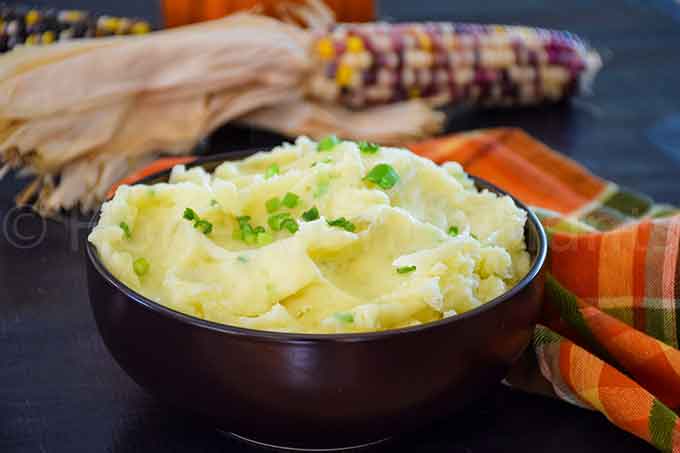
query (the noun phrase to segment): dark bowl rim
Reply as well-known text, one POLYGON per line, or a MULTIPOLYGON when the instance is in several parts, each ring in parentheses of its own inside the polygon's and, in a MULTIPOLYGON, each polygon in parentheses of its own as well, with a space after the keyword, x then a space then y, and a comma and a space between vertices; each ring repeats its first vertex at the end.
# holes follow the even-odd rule
MULTIPOLYGON (((264 341, 289 342, 359 342, 383 339, 398 335, 414 333, 444 327, 478 315, 508 301, 531 284, 541 271, 546 261, 548 244, 547 236, 541 223, 533 212, 523 203, 510 194, 484 179, 470 175, 476 184, 481 183, 482 189, 490 189, 501 195, 509 196, 517 206, 527 213, 527 219, 535 228, 538 241, 536 255, 528 272, 518 283, 505 293, 469 311, 436 321, 425 323, 420 325, 374 332, 344 333, 296 333, 260 330, 223 324, 199 318, 171 309, 144 296, 130 288, 110 273, 100 260, 95 246, 86 238, 86 250, 88 259, 100 276, 129 299, 159 314, 193 326, 232 335, 243 336, 264 341)), ((261 151, 269 151, 268 147, 250 149, 221 153, 198 158, 185 164, 188 167, 202 166, 209 163, 231 161, 247 157, 261 151)), ((161 178, 168 178, 172 169, 168 169, 146 176, 134 184, 147 184, 161 178)), ((91 233, 101 215, 101 206, 91 219, 87 237, 91 233)))

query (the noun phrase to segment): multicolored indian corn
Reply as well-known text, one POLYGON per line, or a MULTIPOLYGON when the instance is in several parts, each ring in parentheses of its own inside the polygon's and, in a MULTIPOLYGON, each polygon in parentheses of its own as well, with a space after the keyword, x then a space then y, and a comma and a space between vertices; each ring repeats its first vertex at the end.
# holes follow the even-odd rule
POLYGON ((71 10, 39 10, 13 6, 0 5, 0 53, 9 51, 18 45, 31 45, 48 44, 61 40, 76 38, 148 33, 151 29, 149 23, 142 20, 101 15, 97 16, 83 11, 71 10))
POLYGON ((335 26, 329 33, 319 36, 315 43, 314 54, 317 69, 309 84, 308 91, 310 96, 356 108, 420 97, 436 105, 460 102, 485 105, 519 105, 561 100, 585 88, 601 65, 599 55, 572 33, 535 28, 489 25, 439 23, 399 24, 373 23, 369 24, 343 24, 335 26))

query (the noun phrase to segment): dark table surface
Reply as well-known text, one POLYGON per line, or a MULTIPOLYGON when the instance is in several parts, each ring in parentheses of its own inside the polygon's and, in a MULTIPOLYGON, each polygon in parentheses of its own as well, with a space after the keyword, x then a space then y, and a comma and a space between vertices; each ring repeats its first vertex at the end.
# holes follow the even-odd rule
MULTIPOLYGON (((251 450, 188 417, 151 399, 116 366, 99 338, 88 305, 83 263, 83 242, 87 223, 71 215, 61 222, 43 221, 28 211, 12 209, 12 198, 22 183, 9 176, 0 182, 0 218, 4 232, 0 238, 0 452, 114 452, 118 453, 191 452, 245 452, 251 450)), ((670 203, 680 203, 680 7, 672 0, 613 1, 609 0, 536 1, 532 0, 456 1, 381 1, 381 15, 397 20, 422 20, 429 19, 526 24, 568 29, 586 36, 605 56, 605 68, 596 82, 594 95, 567 105, 515 111, 458 113, 451 118, 450 131, 501 125, 519 126, 602 176, 670 203)), ((389 451, 428 452, 550 451, 555 452, 635 452, 652 451, 647 445, 613 426, 601 415, 576 408, 562 402, 512 391, 500 385, 465 412, 391 445, 389 451)), ((279 137, 228 127, 210 139, 211 152, 275 143, 279 137)), ((122 1, 52 1, 51 6, 85 6, 124 15, 126 4, 137 13, 155 18, 154 2, 122 1)))

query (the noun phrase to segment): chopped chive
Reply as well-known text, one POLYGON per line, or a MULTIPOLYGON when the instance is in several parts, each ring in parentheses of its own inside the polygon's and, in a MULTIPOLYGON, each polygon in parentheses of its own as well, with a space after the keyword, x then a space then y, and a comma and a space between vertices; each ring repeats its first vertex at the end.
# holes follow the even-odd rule
POLYGON ((215 199, 211 199, 210 204, 211 207, 218 206, 219 204, 219 202, 215 199))
POLYGON ((404 274, 412 272, 416 270, 416 266, 414 265, 412 266, 408 266, 400 267, 396 269, 397 273, 402 274, 404 274))
POLYGON ((473 233, 470 233, 470 236, 476 240, 479 240, 478 236, 473 233))
POLYGON ((119 226, 123 231, 125 237, 129 239, 131 238, 131 232, 129 227, 127 223, 123 221, 124 222, 120 222, 119 226))
POLYGON ((278 231, 282 229, 282 224, 285 220, 290 218, 290 213, 284 212, 286 213, 280 213, 269 216, 268 220, 268 224, 273 231, 278 231))
POLYGON ((240 217, 236 217, 237 222, 241 225, 247 224, 251 219, 251 217, 249 216, 238 216, 240 217))
POLYGON ((329 189, 330 184, 330 180, 327 175, 323 175, 318 178, 318 185, 315 190, 313 194, 314 198, 319 198, 327 193, 329 189))
POLYGON ((209 221, 202 219, 195 221, 194 227, 202 232, 206 235, 212 232, 213 226, 209 221))
POLYGON ((320 217, 318 209, 315 206, 310 209, 302 214, 302 219, 308 222, 316 220, 320 217))
POLYGON ((280 171, 278 164, 272 164, 266 169, 265 174, 265 179, 268 179, 276 175, 279 175, 280 171))
POLYGON ((243 255, 239 255, 237 258, 237 261, 244 263, 248 262, 248 258, 247 257, 243 255))
POLYGON ((454 237, 458 235, 459 233, 459 228, 456 226, 450 226, 448 230, 448 235, 454 237))
POLYGON ((271 233, 265 232, 258 232, 256 236, 256 242, 257 244, 262 246, 267 245, 273 242, 273 237, 271 233))
POLYGON ((312 163, 310 167, 311 168, 313 168, 317 166, 318 165, 318 161, 317 163, 316 161, 312 163))
POLYGON ((331 135, 326 137, 325 137, 320 140, 317 145, 317 151, 329 151, 333 149, 337 145, 342 141, 335 135, 331 135))
POLYGON ((212 232, 213 227, 212 223, 206 220, 200 218, 200 217, 195 211, 190 208, 186 208, 183 214, 183 218, 190 221, 193 221, 195 228, 201 231, 206 235, 212 232))
POLYGON ((284 229, 288 230, 291 234, 295 234, 298 231, 299 227, 298 223, 293 219, 291 218, 286 218, 281 224, 281 228, 284 229))
POLYGON ((138 258, 134 260, 133 265, 133 270, 136 275, 141 277, 142 276, 148 273, 150 266, 148 261, 144 258, 138 258))
POLYGON ((327 164, 333 163, 334 162, 332 158, 328 157, 326 158, 325 158, 320 162, 327 164))
POLYGON ((343 217, 333 220, 327 221, 327 225, 334 227, 338 227, 350 232, 354 232, 356 230, 356 226, 350 221, 343 217))
POLYGON ((392 188, 399 180, 399 176, 392 166, 384 163, 375 166, 363 179, 376 184, 386 190, 392 188))
POLYGON ((193 221, 200 218, 199 217, 198 215, 193 209, 189 208, 185 208, 183 215, 183 218, 187 220, 193 221))
POLYGON ((363 141, 359 141, 357 144, 361 152, 368 154, 373 154, 377 153, 380 149, 380 146, 374 143, 363 141))
POLYGON ((252 229, 247 231, 243 231, 243 241, 247 244, 252 245, 256 243, 257 237, 257 235, 252 229))
POLYGON ((344 323, 353 323, 354 321, 354 316, 352 313, 346 312, 337 312, 333 314, 333 317, 337 320, 344 323))
POLYGON ((265 205, 268 213, 272 213, 278 210, 280 206, 281 202, 279 198, 277 196, 266 201, 265 205))
POLYGON ((285 206, 289 208, 293 208, 297 205, 299 201, 299 197, 298 195, 291 192, 287 192, 281 201, 281 203, 285 206))

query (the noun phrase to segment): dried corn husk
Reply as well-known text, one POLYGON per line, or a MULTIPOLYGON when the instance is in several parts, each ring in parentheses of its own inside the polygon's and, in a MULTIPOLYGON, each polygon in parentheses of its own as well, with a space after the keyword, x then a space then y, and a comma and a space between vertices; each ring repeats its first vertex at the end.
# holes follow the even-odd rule
MULTIPOLYGON (((318 137, 334 132, 344 137, 393 144, 431 135, 441 130, 444 117, 432 107, 454 101, 473 101, 480 96, 455 97, 462 87, 472 94, 479 88, 474 79, 432 90, 425 82, 441 75, 441 67, 423 65, 423 56, 437 38, 450 43, 438 51, 454 60, 471 49, 453 45, 444 33, 448 27, 368 25, 336 26, 317 0, 305 5, 282 10, 293 21, 310 24, 309 29, 247 12, 220 20, 134 37, 113 37, 62 42, 50 46, 21 48, 0 57, 0 156, 7 165, 29 169, 37 178, 19 198, 22 202, 37 194, 37 207, 45 215, 78 205, 88 211, 104 199, 107 190, 118 178, 146 164, 160 152, 187 153, 199 140, 221 125, 232 120, 293 135, 318 137), (367 76, 396 71, 389 57, 399 50, 402 61, 399 71, 412 70, 419 74, 416 85, 402 78, 395 83, 367 76)), ((570 57, 552 63, 547 60, 535 68, 546 88, 541 96, 529 97, 529 102, 557 99, 572 92, 580 70, 595 68, 591 53, 579 40, 560 41, 563 54, 570 57), (561 62, 573 66, 568 79, 563 76, 561 62)), ((518 91, 535 83, 521 78, 529 70, 526 61, 513 64, 505 56, 490 62, 497 74, 516 72, 518 91)), ((550 44, 543 33, 530 34, 520 28, 503 31, 514 42, 523 37, 527 50, 550 44)), ((500 49, 504 44, 499 35, 489 42, 500 49)), ((471 70, 469 61, 459 68, 463 75, 471 70)), ((468 48, 483 41, 466 40, 468 48)))

